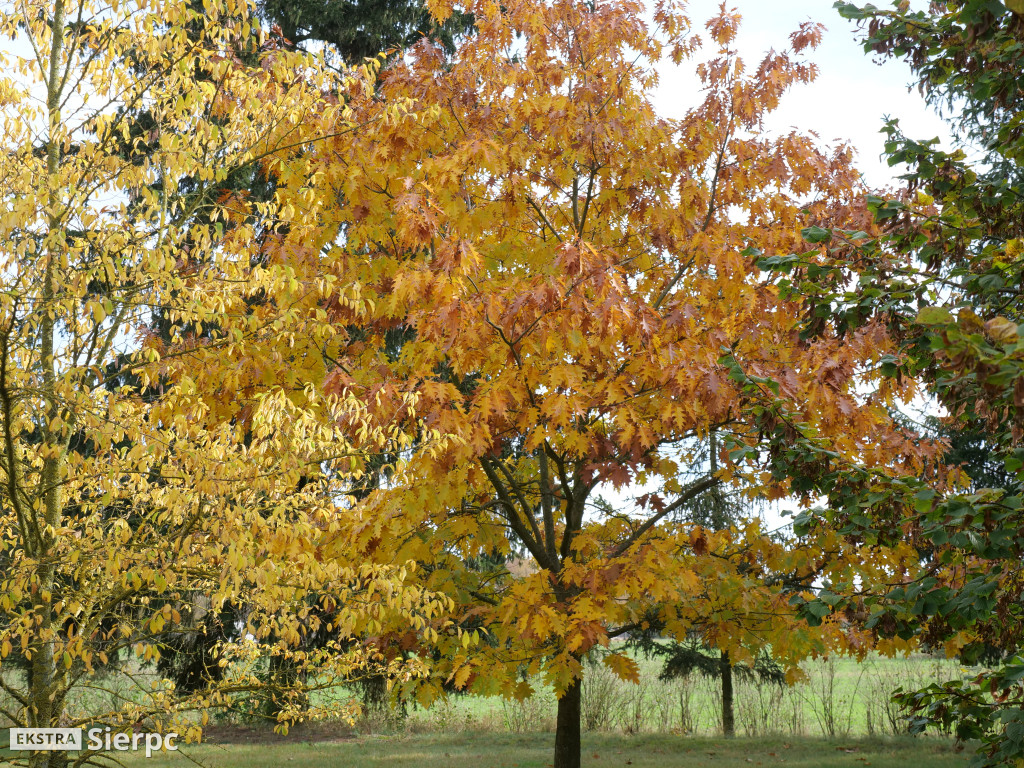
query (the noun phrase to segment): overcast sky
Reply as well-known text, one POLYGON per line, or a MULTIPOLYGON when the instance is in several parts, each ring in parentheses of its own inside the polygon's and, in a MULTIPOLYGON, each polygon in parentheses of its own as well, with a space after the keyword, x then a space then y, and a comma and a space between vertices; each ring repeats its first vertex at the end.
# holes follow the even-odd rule
MULTIPOLYGON (((737 46, 749 69, 755 68, 767 50, 787 48, 790 34, 804 21, 822 21, 827 28, 821 47, 808 55, 819 67, 818 79, 810 85, 798 85, 786 96, 767 124, 770 131, 787 132, 793 127, 817 132, 825 141, 848 140, 858 151, 858 166, 869 183, 876 186, 888 184, 900 168, 891 169, 879 159, 884 139, 879 132, 885 116, 898 117, 907 135, 923 140, 940 135, 947 146, 949 131, 944 122, 927 107, 915 89, 909 93, 907 86, 914 80, 906 63, 891 60, 881 66, 861 50, 853 23, 841 18, 832 7, 832 0, 731 0, 727 6, 736 8, 743 17, 737 46)), ((659 111, 668 116, 678 116, 695 102, 693 64, 685 62, 678 70, 669 63, 662 68, 658 100, 659 111)), ((716 13, 720 0, 690 0, 688 12, 695 29, 704 32, 704 22, 716 13)), ((713 52, 712 44, 705 43, 706 52, 713 52)), ((882 8, 888 3, 874 0, 882 8)))

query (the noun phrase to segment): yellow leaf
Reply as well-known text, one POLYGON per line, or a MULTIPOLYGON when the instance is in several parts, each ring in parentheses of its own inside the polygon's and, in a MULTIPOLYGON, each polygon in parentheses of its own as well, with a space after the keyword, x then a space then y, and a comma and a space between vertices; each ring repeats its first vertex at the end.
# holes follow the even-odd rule
POLYGON ((604 657, 603 662, 607 666, 621 679, 635 683, 639 683, 639 667, 636 661, 629 657, 618 653, 613 653, 604 657))

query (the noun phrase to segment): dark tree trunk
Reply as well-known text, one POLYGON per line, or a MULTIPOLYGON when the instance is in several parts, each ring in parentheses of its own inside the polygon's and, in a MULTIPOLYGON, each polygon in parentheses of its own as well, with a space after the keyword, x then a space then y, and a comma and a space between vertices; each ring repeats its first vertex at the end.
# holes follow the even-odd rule
POLYGON ((722 713, 723 735, 727 738, 733 738, 735 734, 733 702, 733 670, 728 652, 722 651, 720 657, 720 672, 722 687, 722 713))
POLYGON ((262 706, 262 714, 269 720, 276 720, 287 704, 293 704, 298 703, 300 709, 304 711, 308 708, 309 702, 307 697, 304 693, 294 694, 295 689, 299 681, 299 672, 295 661, 278 655, 270 656, 268 671, 268 692, 262 706))
POLYGON ((581 679, 577 678, 558 701, 557 713, 554 763, 553 768, 580 768, 581 762, 581 679))

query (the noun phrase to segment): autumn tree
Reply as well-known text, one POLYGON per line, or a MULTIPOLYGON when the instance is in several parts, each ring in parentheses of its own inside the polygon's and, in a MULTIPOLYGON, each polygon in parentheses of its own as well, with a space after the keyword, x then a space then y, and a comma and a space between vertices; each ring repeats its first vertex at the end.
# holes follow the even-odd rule
MULTIPOLYGON (((893 349, 880 323, 808 341, 798 335, 803 307, 765 278, 757 262, 802 248, 801 231, 849 218, 858 180, 846 148, 827 150, 805 135, 765 136, 761 122, 790 87, 815 75, 801 54, 819 40, 820 28, 809 23, 792 35, 791 48, 769 54, 749 69, 732 47, 739 18, 724 9, 706 25, 713 58, 696 66, 703 85, 698 102, 680 121, 661 118, 651 102, 656 62, 690 58, 699 39, 677 7, 659 2, 648 25, 640 3, 470 3, 478 31, 450 58, 426 41, 381 74, 381 101, 352 106, 371 130, 318 154, 316 203, 308 214, 327 225, 316 267, 359 282, 361 305, 331 301, 323 309, 343 332, 325 387, 366 401, 369 419, 401 424, 412 443, 427 428, 452 438, 446 452, 411 449, 395 456, 384 485, 358 505, 330 548, 334 556, 421 561, 427 586, 453 595, 458 633, 438 633, 434 679, 415 684, 425 702, 447 681, 480 694, 529 695, 527 676, 542 673, 558 694, 555 767, 579 766, 581 660, 590 650, 642 625, 651 605, 661 605, 665 632, 680 638, 700 619, 716 646, 741 663, 767 644, 786 666, 822 645, 818 637, 794 621, 787 593, 764 574, 786 571, 798 580, 825 568, 850 575, 850 550, 780 547, 751 523, 718 532, 671 522, 672 513, 721 483, 745 482, 774 497, 808 490, 785 474, 760 473, 776 435, 801 425, 824 451, 889 467, 900 454, 897 471, 915 472, 919 450, 910 436, 893 429, 884 406, 908 392, 910 383, 878 382, 870 363, 893 349), (718 471, 679 482, 695 442, 714 430, 722 439, 718 471), (523 554, 533 566, 512 579, 504 568, 468 570, 465 558, 491 552, 523 554), (635 506, 606 515, 594 508, 597 488, 644 488, 635 506), (416 117, 384 120, 377 110, 408 102, 416 117), (408 339, 397 349, 387 341, 398 333, 408 339)), ((879 551, 859 578, 889 578, 898 566, 879 551)), ((377 638, 382 647, 431 652, 399 633, 377 638)), ((635 663, 620 652, 605 659, 624 678, 636 677, 635 663)))
MULTIPOLYGON (((391 55, 425 36, 439 41, 449 50, 471 27, 472 18, 458 13, 439 25, 419 1, 402 3, 291 2, 268 1, 257 4, 264 31, 254 20, 246 35, 239 35, 232 43, 237 63, 255 67, 271 45, 292 49, 322 49, 329 66, 357 64, 382 54, 391 55)), ((272 228, 279 234, 288 228, 275 220, 275 211, 256 205, 273 201, 278 178, 266 163, 250 163, 231 168, 213 183, 202 183, 188 167, 173 185, 191 217, 179 220, 179 227, 210 226, 217 209, 189 203, 188 196, 247 200, 251 230, 263 233, 272 228)), ((221 672, 215 658, 222 643, 237 639, 245 631, 226 616, 246 614, 246 605, 229 605, 221 612, 209 612, 195 629, 168 640, 158 664, 160 672, 176 681, 180 689, 204 685, 221 672)), ((145 136, 153 129, 153 113, 146 102, 127 107, 124 119, 130 137, 145 136)), ((196 0, 188 4, 195 13, 182 30, 197 44, 205 33, 205 24, 220 25, 220 14, 215 9, 207 20, 207 8, 196 0)), ((266 672, 271 688, 290 688, 288 681, 298 674, 294 664, 281 657, 273 657, 266 672), (285 681, 278 687, 275 677, 285 681)), ((153 311, 147 332, 154 337, 153 343, 171 346, 174 323, 162 308, 153 311)), ((105 380, 106 388, 116 388, 126 384, 141 388, 141 382, 129 366, 118 375, 105 380)), ((330 641, 330 632, 311 632, 303 638, 303 647, 309 649, 330 641)), ((263 711, 272 719, 278 707, 273 697, 259 704, 252 702, 240 706, 263 711)), ((377 477, 371 466, 351 490, 357 495, 377 477)), ((335 96, 345 98, 343 77, 323 82, 335 96)), ((135 146, 137 162, 156 149, 143 142, 135 146)), ((117 65, 140 74, 140 64, 132 56, 117 65)), ((212 79, 208 73, 197 72, 197 82, 212 79)), ((253 260, 268 258, 253 246, 253 260)), ((159 178, 153 182, 158 194, 165 182, 159 178)), ((298 482, 306 483, 317 470, 313 469, 298 482)), ((383 456, 370 463, 383 466, 383 456)), ((157 396, 151 388, 148 397, 157 396)), ((233 224, 221 221, 229 229, 233 224)))
POLYGON ((799 439, 790 443, 795 463, 817 467, 807 474, 829 503, 801 520, 802 529, 831 528, 854 540, 882 546, 898 538, 914 545, 924 566, 918 576, 885 591, 856 594, 851 585, 808 606, 821 616, 835 610, 856 616, 878 636, 919 640, 969 661, 1001 655, 1002 662, 963 679, 940 682, 898 697, 913 711, 912 731, 935 725, 981 743, 974 765, 1005 765, 1024 758, 1024 663, 1018 651, 1022 643, 1022 496, 1024 376, 1021 369, 1022 181, 1022 91, 1019 77, 1024 8, 1017 2, 956 2, 934 3, 926 10, 913 10, 905 2, 888 9, 837 2, 841 15, 860 22, 866 51, 907 60, 931 102, 957 110, 962 147, 946 152, 934 140, 904 136, 895 120, 886 123, 886 153, 892 166, 906 164, 905 188, 899 196, 866 198, 882 234, 821 229, 812 238, 830 257, 811 272, 796 254, 787 264, 786 288, 803 297, 807 316, 816 319, 801 332, 809 340, 828 327, 853 331, 882 321, 899 345, 881 368, 894 381, 921 378, 932 398, 945 409, 944 430, 953 437, 974 435, 986 450, 982 472, 962 469, 953 449, 918 477, 892 478, 859 464, 839 466, 799 439))
MULTIPOLYGON (((37 727, 102 724, 124 731, 140 721, 197 734, 182 712, 228 705, 234 694, 258 686, 255 670, 269 654, 317 665, 323 682, 374 660, 359 646, 340 652, 351 628, 400 618, 405 627, 437 612, 441 605, 387 566, 344 569, 317 549, 337 520, 342 489, 351 485, 353 455, 393 438, 367 426, 359 447, 333 424, 365 422, 361 405, 351 397, 321 396, 307 339, 330 339, 330 325, 315 326, 317 303, 329 281, 300 284, 289 267, 252 258, 280 222, 301 237, 301 197, 255 201, 210 193, 230 172, 264 164, 294 178, 302 173, 295 149, 317 138, 302 123, 312 113, 332 121, 334 137, 352 128, 329 86, 336 82, 314 59, 267 47, 249 67, 237 55, 252 39, 251 13, 244 4, 206 4, 202 25, 194 8, 177 3, 116 3, 110 8, 62 0, 4 8, 0 28, 11 41, 0 86, 2 216, 0 220, 0 560, 0 685, 8 696, 3 714, 13 725, 37 727), (222 648, 220 684, 184 695, 159 677, 107 712, 79 711, 70 704, 77 687, 94 682, 97 668, 152 662, 169 636, 193 628, 201 613, 245 597, 248 635, 222 648), (306 598, 329 593, 336 604, 333 648, 305 656, 290 650, 318 621, 306 598), (234 387, 235 359, 244 350, 261 350, 262 378, 247 388, 234 387), (169 345, 149 332, 155 311, 167 317, 169 345), (296 491, 298 479, 312 465, 325 469, 320 481, 296 491), (144 132, 134 118, 144 104, 152 121, 144 132)), ((25 758, 27 766, 65 765, 67 753, 34 752, 25 758)), ((360 91, 373 73, 365 68, 346 76, 346 86, 360 91)), ((85 751, 75 764, 93 763, 96 753, 85 751)))

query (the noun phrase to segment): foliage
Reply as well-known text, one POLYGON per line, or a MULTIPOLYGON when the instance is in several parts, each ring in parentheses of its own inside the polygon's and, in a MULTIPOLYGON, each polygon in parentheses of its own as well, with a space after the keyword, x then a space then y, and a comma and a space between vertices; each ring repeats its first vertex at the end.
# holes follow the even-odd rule
MULTIPOLYGON (((180 719, 185 711, 229 706, 233 695, 261 685, 257 673, 271 656, 318 668, 317 686, 379 659, 363 647, 343 647, 353 626, 422 621, 443 606, 414 584, 405 589, 397 566, 342 567, 321 552, 354 469, 347 456, 383 443, 388 436, 366 427, 358 448, 352 432, 324 425, 365 423, 357 400, 318 393, 313 342, 331 338, 331 326, 315 327, 317 301, 329 283, 300 283, 288 265, 253 258, 252 247, 274 238, 273 223, 301 238, 300 198, 256 199, 214 193, 229 175, 263 167, 292 180, 302 172, 296 149, 317 138, 303 122, 311 111, 333 121, 335 136, 350 128, 344 108, 331 95, 340 82, 313 59, 279 50, 256 30, 244 3, 205 4, 203 13, 180 3, 116 3, 109 8, 60 0, 4 8, 0 29, 13 43, 0 84, 2 211, 0 218, 0 561, 0 684, 12 703, 3 713, 14 725, 43 727, 97 723, 123 730, 142 720, 196 736, 196 723, 180 719), (200 672, 206 684, 178 688, 160 678, 100 714, 77 712, 69 704, 78 687, 103 684, 98 671, 126 675, 184 634, 201 632, 203 619, 245 599, 244 630, 219 648, 216 672, 200 672), (323 626, 306 598, 311 594, 331 594, 333 643, 322 653, 294 651, 304 635, 323 626), (237 360, 259 355, 259 377, 242 383, 237 360), (324 469, 317 483, 299 484, 311 465, 324 469), (166 338, 151 332, 154 314, 164 318, 166 338), (144 105, 150 122, 143 131, 137 117, 144 105)), ((33 766, 65 764, 66 753, 36 753, 25 759, 33 766)), ((342 86, 358 91, 373 73, 367 67, 347 75, 342 86)))
POLYGON ((955 421, 929 416, 926 420, 927 429, 948 444, 948 450, 942 455, 942 462, 951 466, 961 468, 969 481, 971 489, 976 491, 985 488, 1012 488, 1015 482, 1013 475, 1007 472, 996 447, 990 444, 990 436, 976 427, 958 425, 955 421))
MULTIPOLYGON (((426 35, 452 50, 457 36, 471 30, 471 18, 457 12, 443 24, 437 24, 420 2, 403 3, 291 1, 266 0, 258 5, 261 16, 274 26, 275 44, 292 48, 321 49, 331 66, 347 63, 357 64, 384 53, 393 56, 392 48, 408 46, 426 35)), ((200 685, 216 670, 217 648, 224 642, 237 640, 243 633, 243 625, 224 622, 182 635, 166 646, 158 667, 181 687, 200 685)), ((178 195, 203 194, 219 199, 246 199, 251 217, 265 217, 271 210, 258 211, 255 203, 270 203, 274 198, 278 178, 265 164, 252 163, 229 169, 214 185, 196 187, 196 179, 188 174, 175 181, 178 195)), ((375 468, 387 464, 387 455, 370 456, 365 472, 348 491, 357 496, 380 480, 375 468)), ((258 30, 252 30, 248 44, 242 38, 235 47, 235 55, 248 66, 259 66, 260 36, 258 30)), ((137 123, 128 128, 130 135, 143 135, 153 128, 153 115, 143 103, 127 110, 137 123)), ((148 330, 164 344, 170 344, 171 325, 162 310, 156 308, 148 330)), ((195 0, 189 4, 199 15, 186 28, 194 43, 206 20, 203 5, 195 0)), ((331 632, 310 632, 302 638, 302 650, 310 650, 330 641, 331 632)), ((280 233, 287 229, 271 217, 252 222, 253 232, 274 228, 280 233)), ((211 223, 209 211, 199 206, 186 226, 211 223)), ((124 383, 139 383, 130 373, 106 382, 108 388, 124 383)), ((265 674, 289 674, 290 665, 272 664, 265 674)), ((383 676, 368 682, 370 691, 387 684, 383 676)), ((249 708, 271 717, 274 713, 264 706, 249 704, 249 708)), ((141 145, 137 150, 140 159, 151 149, 141 145)), ((329 85, 336 91, 345 85, 337 83, 329 85)), ((253 254, 254 261, 266 257, 253 254)), ((134 66, 130 59, 122 66, 134 66)), ((210 79, 202 72, 196 77, 210 79)), ((329 623, 331 616, 320 616, 329 623)), ((308 474, 299 483, 308 482, 308 474)))
MULTIPOLYGON (((685 642, 663 647, 664 664, 660 675, 660 679, 670 679, 687 676, 695 672, 708 677, 719 677, 722 659, 717 655, 708 654, 710 649, 695 637, 685 642)), ((769 653, 762 651, 754 660, 752 664, 738 665, 732 669, 739 678, 758 679, 762 682, 782 684, 786 681, 784 670, 772 660, 769 653)))
POLYGON ((292 45, 309 47, 311 43, 326 43, 346 63, 357 64, 386 52, 409 47, 425 37, 440 43, 449 53, 453 52, 458 38, 472 29, 472 16, 457 11, 440 23, 420 0, 264 0, 260 5, 262 14, 269 22, 278 26, 284 39, 292 45))
MULTIPOLYGON (((923 568, 918 578, 904 577, 889 590, 865 597, 850 595, 850 585, 828 592, 804 608, 822 616, 838 609, 882 636, 914 637, 970 659, 992 648, 1008 654, 1021 645, 1023 510, 1021 500, 1023 373, 1021 369, 1021 210, 1019 73, 1022 53, 1020 7, 973 1, 935 4, 927 11, 910 11, 907 3, 888 11, 837 3, 843 15, 868 22, 865 48, 891 55, 907 55, 926 92, 964 103, 968 137, 983 140, 989 156, 979 166, 968 161, 963 151, 943 152, 934 141, 915 141, 903 136, 894 120, 885 126, 890 164, 906 163, 907 190, 899 199, 867 198, 883 236, 837 228, 808 234, 816 250, 790 259, 781 287, 803 297, 808 316, 816 318, 801 331, 810 340, 834 327, 841 334, 882 321, 900 346, 880 363, 883 374, 897 382, 920 376, 946 412, 951 432, 982 435, 997 469, 998 484, 982 486, 959 469, 937 462, 918 477, 891 478, 868 467, 821 462, 809 442, 798 440, 793 452, 810 469, 809 482, 828 496, 828 507, 800 519, 804 531, 824 524, 872 547, 901 539, 916 546, 923 568)), ((1012 658, 970 680, 938 684, 900 698, 916 712, 915 731, 927 726, 954 727, 959 738, 979 738, 983 746, 975 764, 996 765, 1024 757, 1024 728, 1020 723, 1024 694, 1024 661, 1012 658)))
MULTIPOLYGON (((650 100, 655 63, 667 55, 681 62, 698 42, 676 7, 659 3, 649 27, 635 2, 595 6, 555 3, 469 4, 478 31, 450 58, 426 41, 381 73, 380 99, 348 104, 367 130, 309 157, 317 180, 305 214, 326 228, 292 263, 359 284, 358 303, 331 301, 324 309, 339 331, 325 388, 366 401, 371 423, 401 424, 407 444, 332 547, 336 557, 421 561, 428 589, 446 591, 458 605, 453 632, 439 632, 431 651, 404 633, 380 634, 381 648, 433 656, 433 677, 404 687, 427 703, 447 684, 476 692, 522 697, 532 692, 523 675, 543 674, 560 695, 556 766, 579 764, 579 681, 584 653, 643 623, 653 604, 669 634, 683 637, 697 621, 737 661, 750 660, 767 642, 786 666, 824 645, 820 633, 796 622, 785 592, 828 570, 873 581, 909 557, 898 545, 867 563, 833 535, 794 550, 764 536, 754 522, 717 532, 670 521, 674 512, 721 482, 752 487, 775 499, 806 487, 760 470, 781 423, 762 425, 769 383, 824 449, 849 460, 867 455, 878 465, 914 474, 929 447, 894 429, 884 406, 913 390, 911 384, 886 381, 881 392, 865 399, 859 389, 879 381, 861 370, 893 350, 879 323, 836 337, 803 341, 795 333, 804 308, 764 280, 755 259, 783 258, 800 244, 800 230, 850 218, 858 184, 846 149, 826 150, 797 133, 771 139, 760 132, 761 121, 791 85, 811 79, 815 70, 799 56, 820 37, 813 23, 794 33, 791 50, 771 54, 748 72, 730 47, 739 19, 724 11, 706 27, 718 57, 699 67, 704 100, 678 122, 658 117, 650 100), (680 482, 681 470, 712 429, 729 441, 717 471, 680 482), (646 488, 633 508, 603 514, 592 501, 596 487, 646 488), (451 438, 444 452, 417 447, 427 429, 451 438), (490 552, 503 556, 494 568, 470 569, 466 562, 490 552), (529 564, 515 575, 501 562, 513 554, 529 564), (405 117, 384 114, 394 104, 409 104, 405 117), (400 349, 386 342, 404 333, 400 349)), ((624 679, 636 675, 633 660, 614 652, 605 661, 624 679)))

